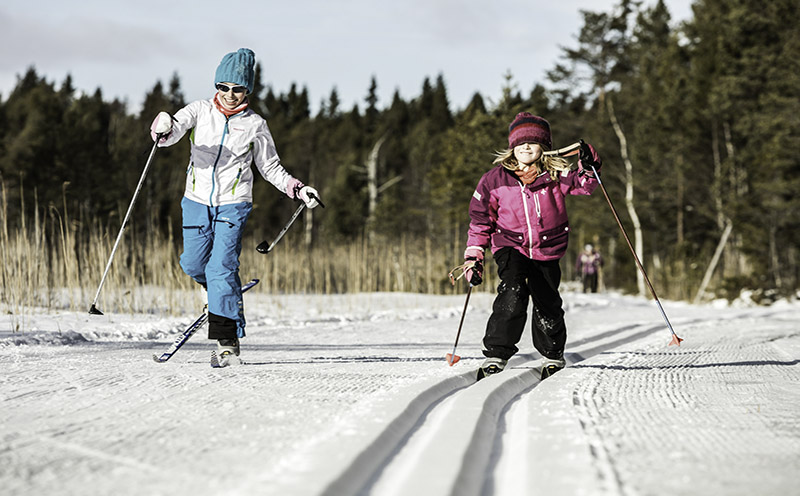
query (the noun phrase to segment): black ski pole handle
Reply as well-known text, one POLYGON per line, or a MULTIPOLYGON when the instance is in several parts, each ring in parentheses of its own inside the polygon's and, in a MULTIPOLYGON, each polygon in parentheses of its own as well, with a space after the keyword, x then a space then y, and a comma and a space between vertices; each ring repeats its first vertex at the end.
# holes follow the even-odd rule
POLYGON ((317 201, 321 207, 325 208, 325 206, 324 204, 318 196, 312 193, 309 193, 309 196, 317 201))

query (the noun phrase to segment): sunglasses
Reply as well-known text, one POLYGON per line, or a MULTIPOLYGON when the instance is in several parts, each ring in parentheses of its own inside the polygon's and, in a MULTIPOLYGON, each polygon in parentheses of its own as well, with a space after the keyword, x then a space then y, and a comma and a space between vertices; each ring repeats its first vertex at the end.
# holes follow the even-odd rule
POLYGON ((219 83, 216 85, 216 89, 224 93, 229 93, 227 92, 232 91, 236 94, 247 93, 248 89, 244 86, 235 86, 231 87, 225 84, 219 83))

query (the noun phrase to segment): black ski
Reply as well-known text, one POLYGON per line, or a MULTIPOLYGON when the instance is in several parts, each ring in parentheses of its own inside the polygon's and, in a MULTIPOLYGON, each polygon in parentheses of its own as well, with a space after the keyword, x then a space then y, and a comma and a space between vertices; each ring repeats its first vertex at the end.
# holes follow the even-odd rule
MULTIPOLYGON (((196 320, 181 333, 165 352, 159 355, 154 353, 153 358, 154 362, 162 363, 167 361, 193 336, 195 332, 207 322, 208 318, 208 314, 204 311, 196 320)), ((259 279, 253 279, 242 286, 241 291, 244 293, 259 283, 259 279)))

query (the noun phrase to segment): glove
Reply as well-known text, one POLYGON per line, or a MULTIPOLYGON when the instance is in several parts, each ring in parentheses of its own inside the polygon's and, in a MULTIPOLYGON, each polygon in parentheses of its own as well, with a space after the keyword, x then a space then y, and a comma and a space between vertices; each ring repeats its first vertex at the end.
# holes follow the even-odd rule
POLYGON ((581 140, 580 151, 580 156, 581 174, 593 174, 592 167, 594 167, 598 171, 603 163, 593 146, 581 140))
POLYGON ((464 255, 465 262, 464 277, 472 286, 476 286, 482 284, 483 264, 484 256, 483 249, 475 246, 471 246, 466 248, 464 255))
POLYGON ((314 208, 320 204, 319 199, 319 194, 317 190, 312 187, 308 186, 303 186, 298 192, 298 197, 306 204, 307 208, 314 208))
POLYGON ((162 143, 168 138, 172 131, 172 118, 170 114, 162 111, 155 118, 150 126, 151 136, 154 142, 157 140, 162 143))

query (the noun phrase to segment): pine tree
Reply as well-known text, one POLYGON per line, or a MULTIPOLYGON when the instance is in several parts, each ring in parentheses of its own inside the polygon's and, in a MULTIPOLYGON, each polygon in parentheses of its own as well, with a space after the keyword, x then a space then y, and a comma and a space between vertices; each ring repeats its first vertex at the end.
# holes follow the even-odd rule
POLYGON ((378 86, 375 76, 372 76, 367 96, 365 98, 366 105, 364 117, 364 126, 366 134, 371 140, 379 138, 375 134, 377 129, 379 116, 379 111, 377 107, 378 98, 377 91, 378 86))
POLYGON ((703 84, 709 110, 709 126, 718 145, 714 150, 719 157, 720 180, 719 191, 727 194, 722 201, 734 224, 733 246, 745 256, 727 260, 726 272, 731 280, 750 279, 749 284, 768 285, 783 289, 797 285, 796 245, 797 203, 790 192, 797 184, 797 161, 790 145, 797 142, 800 131, 796 116, 798 111, 797 60, 800 50, 795 24, 800 18, 800 5, 790 0, 785 0, 763 4, 750 0, 744 0, 733 4, 716 0, 704 0, 695 6, 695 18, 688 28, 691 40, 697 80, 703 84), (750 274, 769 274, 769 280, 751 278, 750 274))
POLYGON ((33 204, 34 189, 40 191, 39 199, 42 205, 62 205, 61 193, 64 179, 50 172, 53 168, 53 159, 57 154, 58 130, 61 124, 64 110, 64 98, 55 91, 53 84, 38 76, 35 70, 32 66, 18 82, 5 104, 5 112, 8 131, 3 138, 3 148, 5 152, 0 158, 0 172, 6 187, 7 201, 11 208, 10 217, 12 221, 20 217, 22 202, 28 210, 33 204))
POLYGON ((331 119, 335 119, 340 116, 340 111, 339 107, 341 103, 338 94, 336 87, 331 90, 331 92, 328 99, 326 116, 331 119))
POLYGON ((431 104, 430 117, 433 125, 439 128, 443 131, 449 128, 453 125, 453 117, 450 111, 446 87, 443 75, 439 74, 437 78, 432 100, 431 104))

